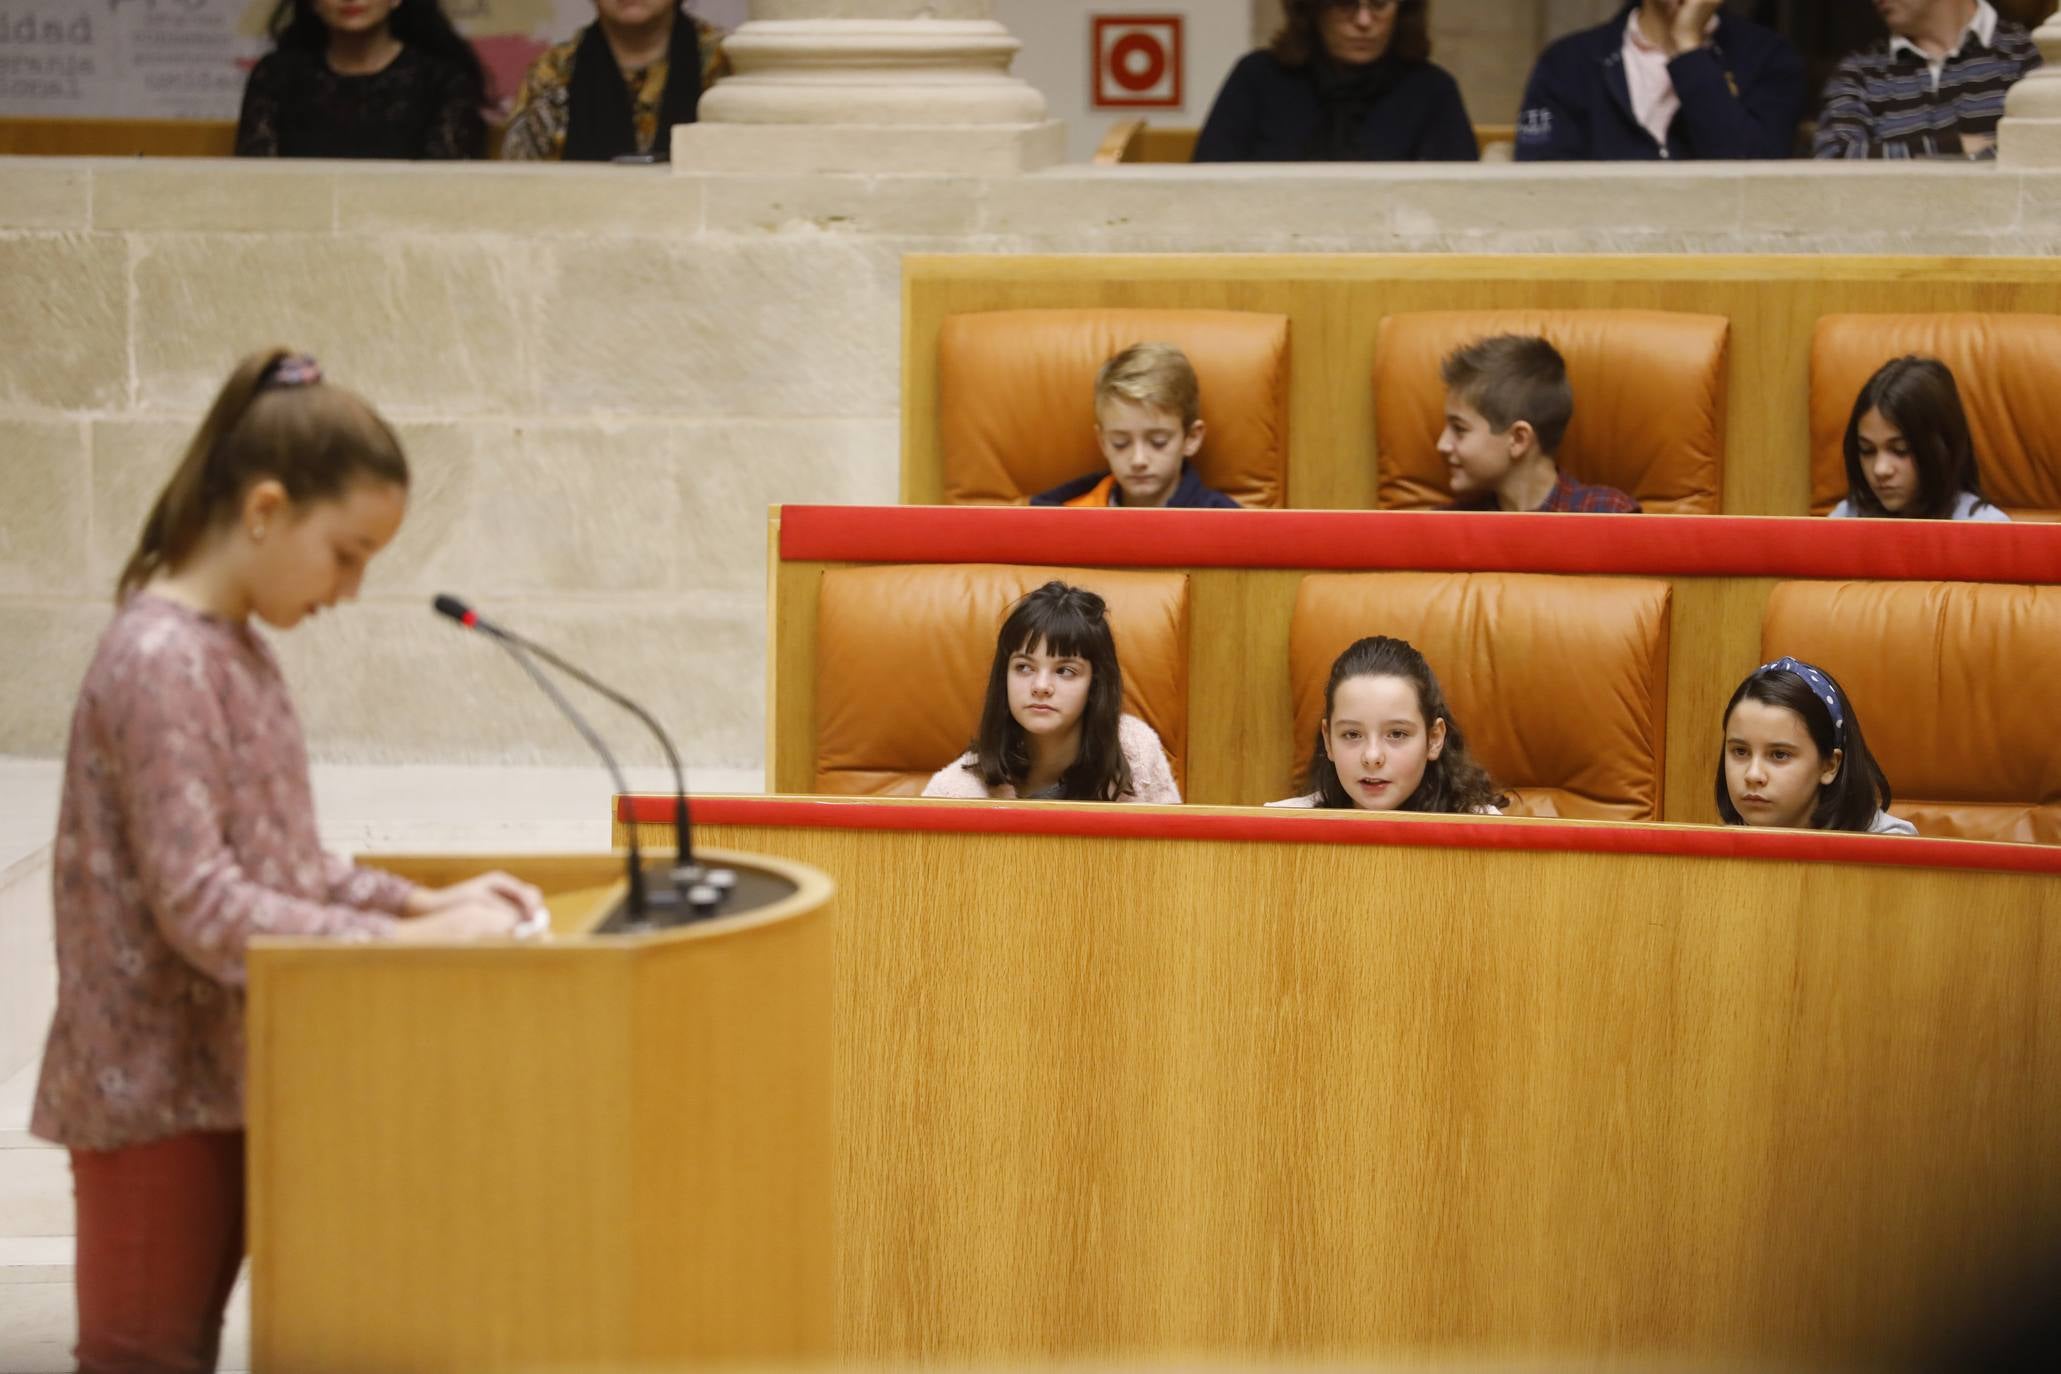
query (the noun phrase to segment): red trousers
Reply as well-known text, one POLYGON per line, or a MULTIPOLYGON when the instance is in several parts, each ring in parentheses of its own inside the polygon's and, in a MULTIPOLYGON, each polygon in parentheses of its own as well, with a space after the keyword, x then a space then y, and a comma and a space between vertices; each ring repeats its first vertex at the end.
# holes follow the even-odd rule
POLYGON ((240 1132, 199 1132, 110 1151, 71 1151, 77 1222, 75 1279, 80 1324, 76 1354, 80 1374, 207 1374, 216 1368, 224 1311, 242 1261, 244 1245, 244 1135, 240 1132))

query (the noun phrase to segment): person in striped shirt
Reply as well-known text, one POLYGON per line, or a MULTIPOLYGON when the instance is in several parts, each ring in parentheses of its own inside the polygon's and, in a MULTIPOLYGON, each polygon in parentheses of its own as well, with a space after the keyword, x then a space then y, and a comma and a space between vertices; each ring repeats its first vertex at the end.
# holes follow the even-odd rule
POLYGON ((1885 45, 1846 57, 1828 80, 1812 149, 1817 158, 1987 158, 1995 156, 1996 134, 2009 88, 2041 62, 2041 56, 2024 27, 2002 18, 1988 0, 1872 0, 1891 32, 1885 45))

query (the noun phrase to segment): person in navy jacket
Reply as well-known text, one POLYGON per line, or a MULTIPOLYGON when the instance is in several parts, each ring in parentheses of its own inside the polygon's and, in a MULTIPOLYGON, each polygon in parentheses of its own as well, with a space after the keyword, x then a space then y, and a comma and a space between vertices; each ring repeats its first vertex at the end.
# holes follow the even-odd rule
POLYGON ((1480 153, 1459 88, 1452 75, 1431 62, 1425 0, 1287 0, 1285 22, 1269 48, 1247 54, 1231 71, 1211 107, 1192 157, 1195 162, 1400 161, 1475 161, 1480 153))
POLYGON ((1762 159, 1790 157, 1808 98, 1803 61, 1787 41, 1769 29, 1718 11, 1722 0, 1631 0, 1614 20, 1555 41, 1538 59, 1528 82, 1517 127, 1515 158, 1520 161, 1575 160, 1762 159))

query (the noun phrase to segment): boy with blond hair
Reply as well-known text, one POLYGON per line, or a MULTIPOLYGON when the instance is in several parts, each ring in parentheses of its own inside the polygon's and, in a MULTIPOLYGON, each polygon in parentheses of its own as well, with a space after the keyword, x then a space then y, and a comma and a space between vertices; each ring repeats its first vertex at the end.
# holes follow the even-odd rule
POLYGON ((1613 487, 1577 483, 1560 470, 1555 456, 1572 417, 1574 401, 1563 358, 1547 340, 1535 336, 1503 335, 1482 339, 1457 350, 1443 362, 1442 375, 1447 391, 1444 426, 1436 449, 1446 460, 1456 510, 1477 510, 1633 513, 1642 509, 1632 497, 1613 487))
POLYGON ((1235 500, 1206 486, 1190 461, 1200 450, 1206 429, 1199 413, 1199 381, 1186 355, 1168 343, 1146 342, 1124 349, 1102 365, 1095 382, 1096 433, 1108 471, 1088 474, 1031 498, 1034 506, 1240 509, 1235 500))

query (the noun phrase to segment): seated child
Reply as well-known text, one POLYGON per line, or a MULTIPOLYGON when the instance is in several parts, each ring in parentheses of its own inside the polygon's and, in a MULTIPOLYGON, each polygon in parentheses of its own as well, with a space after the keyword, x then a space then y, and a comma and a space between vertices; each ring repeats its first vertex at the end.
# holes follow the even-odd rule
POLYGON ((1158 736, 1145 721, 1121 712, 1122 677, 1102 597, 1054 580, 1018 600, 1000 629, 977 736, 965 754, 934 774, 921 793, 927 797, 1178 803, 1181 799, 1158 736))
POLYGON ((1199 413, 1199 383, 1189 360, 1180 349, 1165 343, 1138 343, 1116 354, 1098 371, 1094 391, 1097 439, 1109 472, 1088 474, 1031 498, 1034 506, 1241 509, 1235 500, 1204 485, 1198 472, 1188 463, 1202 447, 1205 427, 1199 413))
POLYGON ((1716 804, 1725 824, 1917 835, 1912 823, 1887 814, 1892 790, 1868 750, 1857 719, 1836 681, 1817 667, 1786 657, 1754 670, 1733 693, 1723 716, 1723 754, 1715 780, 1716 804))
POLYGON ((1273 806, 1498 815, 1509 800, 1471 757, 1430 666, 1412 645, 1392 637, 1359 639, 1335 660, 1326 688, 1325 712, 1305 775, 1306 795, 1268 804, 1273 806))
POLYGON ((1952 371, 1942 362, 1929 357, 1905 356, 1884 364, 1861 389, 1842 442, 1849 493, 1831 512, 1832 517, 1899 517, 2008 522, 2008 515, 1988 503, 1981 493, 1969 427, 1952 371))
POLYGON ((1578 483, 1560 471, 1555 456, 1573 414, 1574 401, 1561 354, 1542 337, 1502 335, 1479 340, 1456 351, 1443 362, 1442 376, 1447 389, 1446 422, 1436 447, 1447 462, 1455 510, 1478 510, 1631 513, 1641 511, 1637 500, 1616 488, 1578 483))

